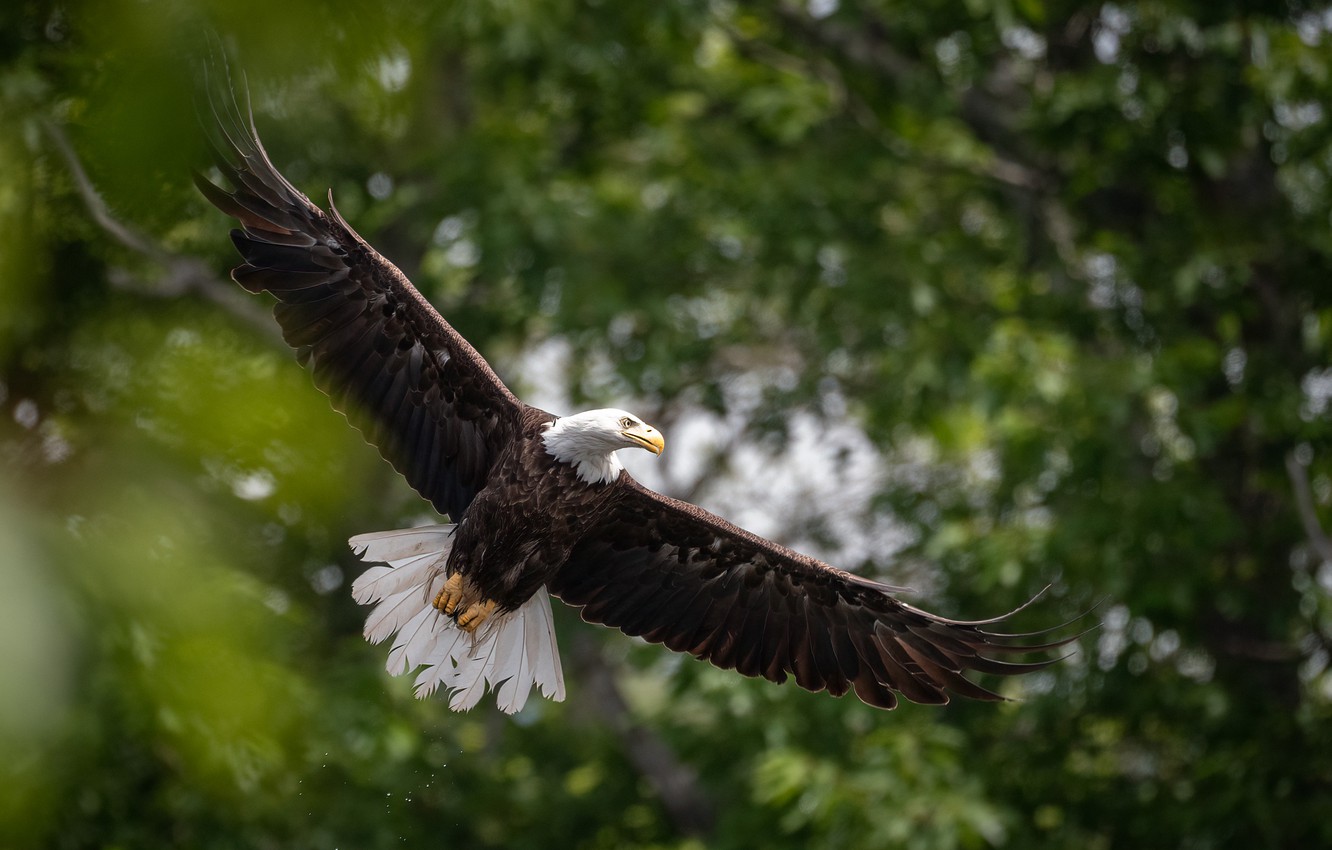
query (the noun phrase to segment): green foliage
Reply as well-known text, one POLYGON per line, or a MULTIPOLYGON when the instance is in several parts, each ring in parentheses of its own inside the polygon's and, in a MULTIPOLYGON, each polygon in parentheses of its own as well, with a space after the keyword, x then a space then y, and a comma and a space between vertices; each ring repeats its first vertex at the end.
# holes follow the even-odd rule
MULTIPOLYGON (((1332 235, 1332 37, 1323 8, 1232 4, 564 2, 151 3, 23 0, 0 14, 0 663, 0 846, 414 846, 430 842, 512 847, 1311 847, 1332 844, 1332 569, 1309 526, 1332 521, 1332 235), (931 607, 961 616, 998 614, 1051 582, 1051 596, 1018 623, 1036 628, 1093 606, 1102 623, 1064 664, 1004 686, 1020 702, 884 712, 739 677, 561 619, 571 702, 535 705, 512 721, 482 709, 461 717, 382 674, 383 649, 362 644, 346 537, 420 519, 427 510, 309 385, 253 304, 213 278, 232 262, 223 219, 193 191, 188 170, 207 165, 190 91, 206 29, 217 31, 249 78, 260 128, 278 166, 318 201, 331 186, 341 211, 505 373, 549 340, 569 347, 565 394, 576 403, 629 403, 667 423, 706 410, 746 416, 748 440, 780 449, 796 412, 857 423, 888 465, 873 505, 906 546, 868 565, 891 580, 925 579, 931 607), (662 752, 685 768, 681 785, 663 784, 662 752), (593 687, 610 670, 618 690, 593 687)), ((865 506, 805 504, 808 524, 865 506)))

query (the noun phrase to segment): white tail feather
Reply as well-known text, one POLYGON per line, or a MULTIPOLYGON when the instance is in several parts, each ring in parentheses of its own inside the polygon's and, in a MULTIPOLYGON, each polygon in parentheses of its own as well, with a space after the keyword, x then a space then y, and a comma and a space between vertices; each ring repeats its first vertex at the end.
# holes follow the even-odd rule
POLYGON ((386 566, 371 567, 353 582, 353 598, 360 604, 368 604, 395 594, 410 587, 421 587, 433 572, 441 572, 452 545, 453 524, 358 535, 348 542, 359 558, 366 561, 387 562, 386 566))
POLYGON ((449 539, 456 527, 452 524, 447 524, 356 535, 348 541, 350 545, 360 558, 369 561, 390 562, 421 554, 447 552, 450 545, 449 539))
POLYGON ((399 631, 393 647, 388 656, 386 670, 392 675, 399 675, 419 665, 421 657, 434 641, 436 624, 440 619, 432 607, 422 607, 419 613, 415 616, 399 631))
POLYGON ((541 597, 541 602, 530 609, 531 622, 527 630, 529 644, 533 647, 533 676, 543 696, 558 702, 565 700, 565 687, 548 592, 543 585, 532 598, 541 597))
POLYGON ((431 606, 444 580, 443 569, 453 542, 451 525, 362 534, 350 540, 351 547, 364 560, 384 560, 388 564, 367 569, 353 584, 353 597, 362 604, 378 602, 367 620, 365 635, 373 644, 397 634, 385 668, 395 676, 424 665, 414 684, 417 698, 427 697, 442 685, 450 692, 449 708, 463 712, 477 705, 487 690, 495 690, 499 708, 509 714, 523 709, 534 685, 538 685, 543 696, 562 702, 565 691, 548 592, 544 586, 516 610, 491 617, 477 633, 469 634, 459 629, 455 622, 431 606))
POLYGON ((471 646, 463 646, 462 651, 451 660, 457 665, 450 669, 447 661, 444 666, 445 670, 444 683, 451 692, 449 706, 453 711, 468 711, 478 704, 486 689, 486 661, 494 654, 492 645, 495 633, 493 631, 484 637, 474 637, 471 646))
POLYGON ((444 682, 446 671, 452 670, 454 654, 462 652, 471 637, 460 629, 454 628, 445 630, 423 661, 425 668, 418 676, 414 683, 415 694, 417 698, 427 698, 444 682))
POLYGON ((399 631, 417 614, 423 604, 421 588, 410 587, 384 599, 374 608, 367 620, 364 630, 364 636, 371 644, 377 644, 399 631))
MULTIPOLYGON (((522 621, 521 628, 516 626, 505 633, 513 635, 512 644, 508 651, 511 662, 516 665, 511 673, 499 688, 497 694, 497 702, 503 710, 512 713, 523 709, 531 688, 519 689, 516 683, 524 681, 535 682, 531 667, 531 653, 529 649, 528 632, 526 621, 529 612, 519 611, 522 621)), ((506 652, 502 649, 496 654, 503 656, 506 652)))

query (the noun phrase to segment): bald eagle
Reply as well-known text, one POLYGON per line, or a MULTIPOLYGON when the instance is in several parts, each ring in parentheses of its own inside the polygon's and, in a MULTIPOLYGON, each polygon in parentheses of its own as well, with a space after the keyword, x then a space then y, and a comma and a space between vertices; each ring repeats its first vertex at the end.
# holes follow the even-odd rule
POLYGON ((195 174, 204 197, 242 225, 230 234, 244 261, 231 275, 249 293, 271 293, 284 338, 317 385, 423 498, 454 523, 359 535, 349 544, 371 567, 353 583, 354 598, 373 607, 364 632, 372 643, 395 637, 387 663, 390 674, 422 669, 415 683, 418 697, 445 687, 453 710, 469 710, 492 688, 503 712, 521 711, 534 685, 549 699, 563 700, 565 690, 549 597, 579 609, 582 618, 742 673, 841 696, 851 689, 866 704, 891 710, 902 696, 918 703, 945 704, 951 694, 990 701, 1000 697, 964 676, 970 671, 1006 676, 1043 667, 1058 659, 1019 663, 995 656, 1053 649, 1070 641, 991 630, 1008 616, 970 622, 947 619, 905 604, 890 594, 897 589, 846 572, 750 533, 692 504, 654 492, 631 478, 616 455, 627 448, 661 454, 664 436, 632 413, 612 408, 558 416, 525 404, 508 389, 478 352, 423 297, 402 272, 358 235, 330 202, 325 212, 278 173, 262 146, 252 116, 229 98, 212 102, 214 160, 230 192, 195 174))

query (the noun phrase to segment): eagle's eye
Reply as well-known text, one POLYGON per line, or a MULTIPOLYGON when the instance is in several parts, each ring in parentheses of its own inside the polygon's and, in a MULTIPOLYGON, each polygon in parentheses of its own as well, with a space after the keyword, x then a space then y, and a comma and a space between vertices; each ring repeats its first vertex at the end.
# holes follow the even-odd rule
POLYGON ((630 417, 625 417, 620 420, 620 424, 622 428, 629 428, 634 426, 634 422, 630 417))

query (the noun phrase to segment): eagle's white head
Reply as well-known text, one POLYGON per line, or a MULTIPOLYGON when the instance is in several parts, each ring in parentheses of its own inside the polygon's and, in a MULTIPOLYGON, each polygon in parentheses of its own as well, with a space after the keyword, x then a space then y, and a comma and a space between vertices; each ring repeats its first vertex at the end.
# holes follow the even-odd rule
POLYGON ((547 452, 558 461, 575 465, 580 479, 588 483, 613 482, 624 468, 615 455, 616 451, 626 448, 642 448, 659 455, 664 449, 664 440, 660 432, 625 410, 609 408, 588 411, 560 418, 550 425, 544 434, 543 439, 547 452))

